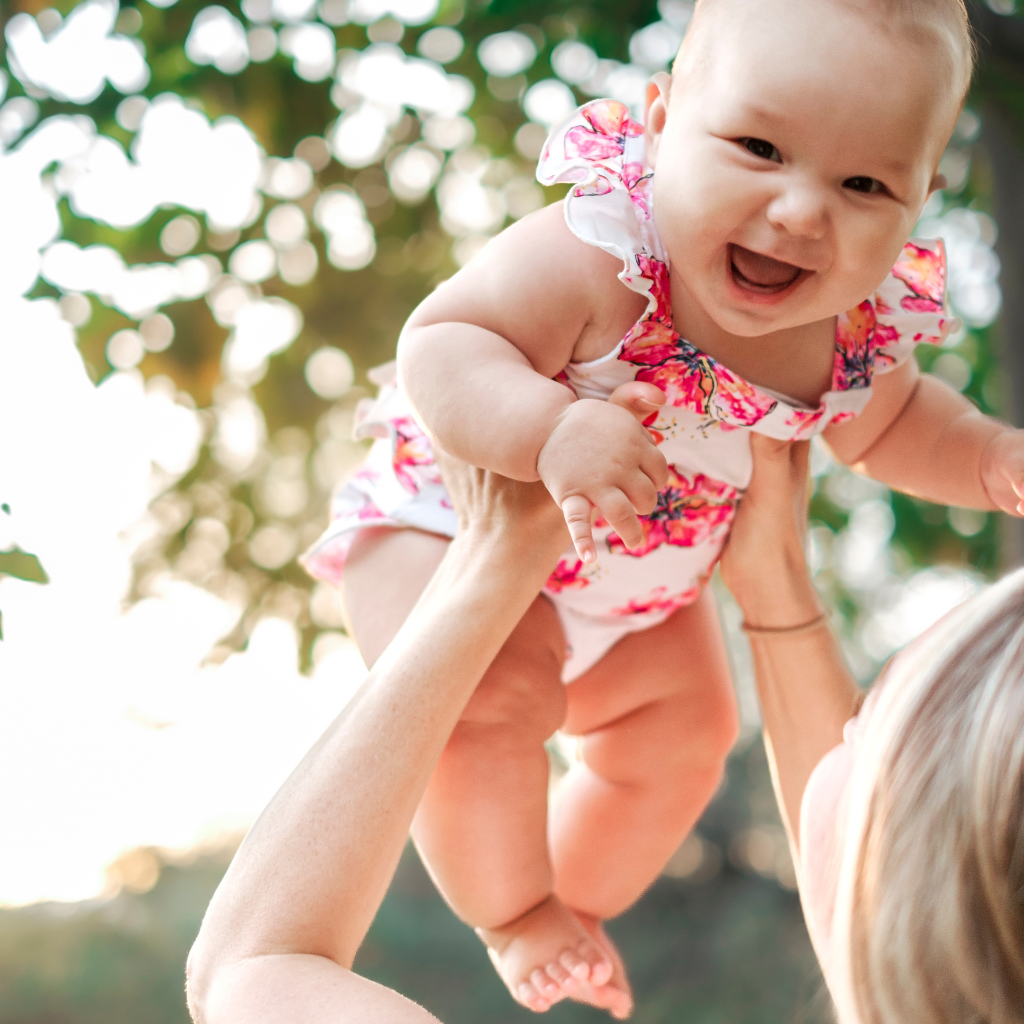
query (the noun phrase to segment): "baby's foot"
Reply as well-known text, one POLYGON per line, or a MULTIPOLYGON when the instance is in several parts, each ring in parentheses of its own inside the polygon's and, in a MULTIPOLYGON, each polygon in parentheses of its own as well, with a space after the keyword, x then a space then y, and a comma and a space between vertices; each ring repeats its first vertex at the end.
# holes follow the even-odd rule
POLYGON ((536 1012, 543 1012, 562 999, 581 993, 599 998, 616 968, 613 960, 576 916, 556 896, 552 895, 517 919, 495 929, 478 928, 477 933, 484 942, 498 973, 517 1002, 536 1012))
POLYGON ((624 1020, 631 1015, 633 1008, 632 992, 620 954, 604 930, 601 920, 579 911, 572 911, 582 926, 597 944, 601 947, 612 966, 611 978, 604 985, 596 986, 589 982, 582 982, 576 991, 571 994, 573 999, 606 1010, 616 1019, 624 1020))

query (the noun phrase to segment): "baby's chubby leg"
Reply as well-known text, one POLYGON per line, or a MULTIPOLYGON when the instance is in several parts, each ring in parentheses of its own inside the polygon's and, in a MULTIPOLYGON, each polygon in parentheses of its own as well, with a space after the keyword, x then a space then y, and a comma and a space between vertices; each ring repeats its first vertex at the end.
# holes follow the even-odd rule
MULTIPOLYGON (((569 994, 615 1011, 630 1005, 624 988, 607 984, 618 960, 597 924, 573 915, 555 895, 546 837, 548 764, 543 745, 565 717, 566 695, 560 678, 565 642, 556 613, 544 597, 538 597, 492 664, 468 704, 440 760, 414 820, 413 836, 433 879, 458 915, 476 928, 513 996, 531 1009, 544 1010, 569 994)), ((374 662, 400 627, 445 552, 447 540, 416 530, 376 530, 362 531, 351 549, 345 571, 345 601, 353 631, 367 662, 374 662)))
POLYGON ((557 893, 568 906, 603 920, 616 916, 630 906, 655 879, 713 796, 738 728, 736 705, 712 593, 706 590, 696 603, 679 610, 661 625, 624 637, 597 665, 568 686, 568 716, 563 730, 581 737, 582 762, 572 768, 557 794, 550 832, 557 893))

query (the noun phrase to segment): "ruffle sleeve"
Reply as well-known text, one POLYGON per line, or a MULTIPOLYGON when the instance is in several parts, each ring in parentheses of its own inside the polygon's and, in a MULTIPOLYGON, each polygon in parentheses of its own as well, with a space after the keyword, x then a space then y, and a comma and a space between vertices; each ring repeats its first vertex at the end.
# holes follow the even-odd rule
POLYGON ((911 239, 905 246, 894 268, 874 295, 875 330, 876 340, 874 374, 886 373, 905 362, 919 343, 940 344, 952 333, 960 328, 960 321, 951 314, 948 297, 946 252, 942 240, 911 239))
POLYGON ((374 442, 363 465, 334 491, 331 503, 329 527, 299 559, 300 563, 315 578, 340 584, 349 547, 359 529, 378 526, 411 527, 451 537, 456 533, 457 521, 427 436, 419 426, 397 384, 394 362, 370 371, 370 380, 380 388, 377 398, 363 400, 357 410, 354 439, 374 442))
POLYGON ((646 257, 668 262, 654 227, 651 212, 652 172, 645 162, 644 126, 633 120, 626 105, 616 100, 602 99, 587 103, 551 132, 538 162, 537 177, 542 184, 570 183, 574 185, 564 200, 565 219, 571 231, 583 241, 616 255, 624 262, 619 278, 632 290, 650 296, 651 281, 643 273, 639 262, 646 257))

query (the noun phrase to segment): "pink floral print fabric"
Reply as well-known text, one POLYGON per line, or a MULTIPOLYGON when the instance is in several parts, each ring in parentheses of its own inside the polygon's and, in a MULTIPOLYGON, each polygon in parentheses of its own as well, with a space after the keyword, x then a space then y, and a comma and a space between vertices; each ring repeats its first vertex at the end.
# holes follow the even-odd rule
POLYGON ((727 484, 697 473, 691 480, 679 474, 673 465, 669 467, 669 482, 659 493, 655 509, 648 515, 639 517, 643 533, 643 541, 638 548, 628 549, 616 533, 610 533, 607 539, 608 551, 638 558, 645 556, 662 544, 670 544, 690 548, 710 540, 721 546, 734 514, 739 495, 736 489, 727 484))

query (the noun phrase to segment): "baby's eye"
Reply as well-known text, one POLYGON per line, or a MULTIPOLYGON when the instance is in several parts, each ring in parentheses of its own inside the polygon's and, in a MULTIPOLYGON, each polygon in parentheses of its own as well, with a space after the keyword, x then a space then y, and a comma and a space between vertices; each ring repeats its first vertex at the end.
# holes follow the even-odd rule
POLYGON ((886 188, 880 180, 866 176, 855 176, 844 180, 843 186, 854 191, 869 194, 884 192, 886 188))
POLYGON ((781 156, 775 146, 765 140, 754 138, 744 138, 739 140, 746 149, 757 157, 775 162, 781 162, 781 156))

